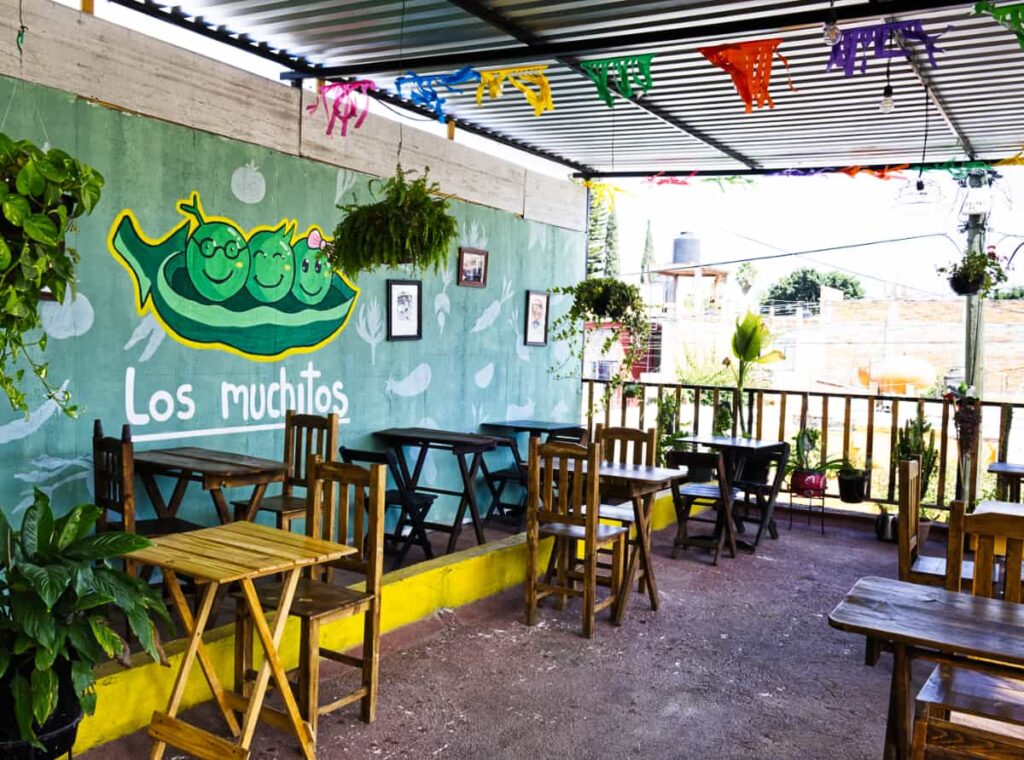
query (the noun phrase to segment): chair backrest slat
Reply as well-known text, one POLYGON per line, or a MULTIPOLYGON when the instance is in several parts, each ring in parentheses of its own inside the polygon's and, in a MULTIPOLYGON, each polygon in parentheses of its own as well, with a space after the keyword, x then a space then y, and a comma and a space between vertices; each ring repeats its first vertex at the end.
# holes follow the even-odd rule
POLYGON ((992 597, 997 596, 999 590, 994 583, 995 552, 997 539, 1003 539, 1006 551, 1003 597, 1005 601, 1017 603, 1022 602, 1022 560, 1024 556, 1024 516, 993 513, 965 515, 963 519, 964 531, 967 535, 975 537, 977 542, 974 559, 973 593, 979 596, 992 597))
POLYGON ((285 412, 285 428, 284 459, 290 466, 290 472, 284 483, 282 491, 284 495, 291 496, 293 487, 306 487, 306 465, 311 455, 319 455, 323 461, 333 461, 338 447, 338 415, 333 413, 323 416, 296 413, 294 409, 285 412))
MULTIPOLYGON (((374 588, 379 588, 383 559, 383 538, 387 468, 382 464, 374 464, 368 469, 344 462, 326 462, 314 453, 307 462, 307 503, 306 510, 307 536, 326 540, 331 540, 351 546, 358 551, 354 554, 332 563, 333 567, 341 568, 367 577, 367 589, 370 590, 372 577, 374 588), (326 499, 333 503, 336 489, 339 508, 339 535, 333 536, 333 526, 323 519, 326 499)), ((319 573, 314 570, 311 577, 319 577, 319 573)))
POLYGON ((134 469, 134 452, 129 424, 122 425, 121 438, 104 436, 101 421, 97 419, 94 423, 93 442, 94 501, 102 511, 98 524, 99 529, 105 529, 107 522, 107 511, 120 513, 125 532, 135 533, 134 469))
POLYGON ((656 447, 657 433, 655 428, 650 428, 646 431, 625 427, 606 427, 599 422, 595 429, 595 441, 601 444, 604 461, 612 463, 654 466, 656 457, 656 447))
POLYGON ((899 501, 899 509, 897 522, 899 578, 904 581, 912 581, 912 567, 918 555, 918 528, 920 517, 921 466, 920 460, 901 460, 898 465, 899 501))
POLYGON ((547 443, 561 442, 574 443, 585 446, 589 444, 589 431, 584 427, 580 427, 550 432, 545 441, 547 443))
POLYGON ((541 444, 538 438, 531 438, 529 452, 527 508, 540 523, 556 522, 586 527, 586 532, 596 534, 599 507, 600 445, 595 443, 589 446, 558 442, 541 444))

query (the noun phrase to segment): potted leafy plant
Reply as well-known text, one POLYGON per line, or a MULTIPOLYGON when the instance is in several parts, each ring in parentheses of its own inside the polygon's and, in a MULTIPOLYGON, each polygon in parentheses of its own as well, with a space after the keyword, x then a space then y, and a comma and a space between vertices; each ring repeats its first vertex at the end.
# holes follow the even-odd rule
POLYGON ((930 423, 921 414, 906 421, 904 425, 897 433, 897 441, 894 454, 896 460, 906 460, 917 459, 921 464, 920 482, 921 486, 920 496, 923 500, 938 461, 938 456, 935 444, 935 434, 930 423))
POLYGON ((113 531, 90 535, 101 510, 93 505, 81 505, 55 520, 47 495, 36 489, 34 503, 25 511, 20 530, 14 532, 0 511, 0 711, 0 757, 41 759, 62 756, 72 747, 83 712, 91 714, 95 709, 94 665, 113 657, 128 666, 130 651, 126 641, 116 632, 107 611, 118 608, 143 648, 153 658, 167 665, 151 613, 170 623, 167 611, 158 594, 140 579, 110 567, 111 558, 151 545, 147 538, 113 531))
MULTIPOLYGON (((572 295, 573 301, 568 311, 556 318, 552 325, 552 334, 555 341, 566 341, 576 347, 575 356, 582 362, 586 345, 587 330, 608 329, 609 333, 602 342, 599 350, 605 355, 617 342, 623 346, 624 353, 619 372, 613 375, 605 389, 605 400, 622 384, 632 368, 646 352, 651 329, 651 324, 638 287, 613 278, 597 277, 586 279, 572 286, 553 288, 550 293, 572 295)), ((558 372, 562 365, 558 365, 551 370, 558 372)))
POLYGON ((820 448, 821 432, 814 428, 803 428, 794 437, 786 473, 790 475, 790 491, 806 497, 822 497, 826 489, 828 473, 837 471, 842 465, 842 459, 825 460, 821 455, 820 448))
POLYGON ((994 250, 987 253, 977 250, 968 250, 960 260, 949 265, 937 269, 939 273, 947 274, 951 289, 957 294, 963 296, 977 294, 982 297, 986 296, 990 290, 1007 280, 1006 273, 994 250))
POLYGON ((750 378, 750 373, 754 367, 784 359, 784 354, 777 350, 767 351, 773 339, 762 317, 752 312, 747 312, 745 316, 736 320, 736 326, 731 343, 732 353, 736 360, 735 364, 727 357, 722 363, 733 370, 735 377, 740 409, 739 422, 741 433, 744 437, 749 437, 748 422, 746 415, 742 413, 743 405, 743 392, 750 378))
POLYGON ((851 461, 845 459, 837 473, 840 498, 844 503, 860 503, 865 501, 871 470, 869 461, 863 469, 855 467, 851 461))
POLYGON ((350 204, 338 207, 346 213, 335 228, 333 240, 327 244, 323 253, 333 268, 353 276, 364 271, 371 272, 380 267, 411 265, 413 269, 440 271, 448 262, 451 244, 458 234, 457 222, 449 213, 449 196, 442 195, 437 182, 429 182, 429 169, 411 182, 399 163, 393 177, 383 180, 370 180, 371 191, 379 190, 380 201, 365 205, 350 204))
POLYGON ((22 384, 26 365, 45 390, 46 395, 72 417, 76 413, 68 392, 48 382, 48 365, 37 354, 46 351, 47 340, 38 312, 39 300, 54 299, 61 303, 74 296, 79 255, 75 249, 66 245, 66 236, 80 216, 91 213, 99 200, 104 180, 98 172, 59 149, 44 151, 27 140, 15 141, 0 132, 0 295, 4 307, 0 322, 0 385, 13 408, 28 414, 29 407, 22 384))

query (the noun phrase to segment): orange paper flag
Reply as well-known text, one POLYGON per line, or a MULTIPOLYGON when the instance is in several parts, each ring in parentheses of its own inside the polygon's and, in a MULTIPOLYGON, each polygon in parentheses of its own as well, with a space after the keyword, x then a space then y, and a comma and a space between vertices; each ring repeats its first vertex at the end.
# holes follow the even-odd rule
POLYGON ((766 105, 770 108, 774 108, 774 103, 769 93, 769 88, 773 61, 776 57, 786 66, 790 89, 796 91, 789 73, 788 61, 776 50, 783 40, 777 38, 699 48, 699 52, 705 56, 711 63, 729 73, 738 92, 746 107, 746 112, 751 113, 755 101, 759 108, 766 105))

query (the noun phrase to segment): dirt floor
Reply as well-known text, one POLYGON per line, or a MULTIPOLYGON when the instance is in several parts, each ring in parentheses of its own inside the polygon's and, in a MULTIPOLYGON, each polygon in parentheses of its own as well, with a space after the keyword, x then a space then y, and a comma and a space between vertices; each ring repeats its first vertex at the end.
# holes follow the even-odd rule
MULTIPOLYGON (((796 758, 800 760, 878 758, 882 750, 890 661, 886 655, 874 669, 863 666, 863 639, 830 629, 826 615, 858 578, 870 574, 896 576, 896 546, 877 542, 864 524, 830 522, 825 536, 798 520, 791 531, 783 525, 779 541, 765 541, 756 556, 725 557, 713 568, 706 554, 692 549, 673 562, 669 554, 674 527, 655 534, 654 545, 661 609, 652 613, 645 598, 634 592, 624 626, 615 629, 603 613, 592 641, 581 638, 578 604, 561 613, 545 604, 533 629, 522 625, 521 588, 472 605, 444 612, 384 638, 378 718, 372 726, 360 723, 356 706, 321 719, 318 758, 796 758)), ((141 732, 80 756, 86 760, 146 757, 151 741, 141 732)), ((285 736, 261 725, 254 744, 253 758, 298 758, 285 736)), ((325 662, 321 699, 352 681, 346 669, 325 662)), ((216 714, 205 705, 186 714, 190 720, 217 728, 216 714)))

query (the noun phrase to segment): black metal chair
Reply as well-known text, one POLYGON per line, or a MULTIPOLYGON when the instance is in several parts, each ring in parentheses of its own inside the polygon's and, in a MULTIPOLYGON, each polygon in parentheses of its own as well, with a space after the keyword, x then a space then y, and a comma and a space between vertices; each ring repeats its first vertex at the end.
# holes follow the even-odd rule
POLYGON ((418 492, 409 488, 398 462, 397 456, 393 450, 383 452, 351 449, 347 447, 341 447, 339 453, 344 463, 365 465, 380 464, 386 465, 395 487, 387 490, 385 496, 385 509, 399 509, 397 521, 393 530, 384 534, 384 552, 394 556, 392 570, 401 566, 412 546, 419 546, 428 560, 434 556, 426 530, 426 518, 437 495, 418 492))

